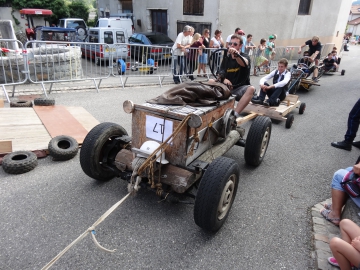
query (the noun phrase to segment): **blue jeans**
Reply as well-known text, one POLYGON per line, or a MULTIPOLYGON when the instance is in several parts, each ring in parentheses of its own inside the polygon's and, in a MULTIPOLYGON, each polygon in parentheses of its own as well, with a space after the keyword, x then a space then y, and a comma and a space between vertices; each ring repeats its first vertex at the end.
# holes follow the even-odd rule
POLYGON ((174 74, 173 79, 175 81, 180 81, 179 77, 175 75, 183 75, 184 72, 185 74, 185 69, 184 56, 177 56, 173 57, 173 76, 174 74), (177 73, 177 65, 179 65, 179 73, 177 73))
POLYGON ((345 135, 345 140, 351 142, 355 139, 359 126, 360 122, 360 99, 358 99, 351 111, 350 111, 348 119, 348 128, 345 135))

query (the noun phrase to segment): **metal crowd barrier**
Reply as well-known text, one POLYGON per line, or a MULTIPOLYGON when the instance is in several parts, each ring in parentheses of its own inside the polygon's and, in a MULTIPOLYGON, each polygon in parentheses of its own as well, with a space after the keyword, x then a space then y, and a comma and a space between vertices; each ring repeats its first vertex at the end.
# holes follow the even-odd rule
POLYGON ((46 96, 45 82, 50 84, 49 94, 54 83, 69 82, 88 80, 92 80, 98 92, 101 81, 109 77, 111 73, 112 65, 107 66, 107 63, 112 63, 111 50, 107 44, 103 43, 68 42, 34 41, 29 41, 24 45, 28 48, 26 55, 28 63, 28 77, 30 82, 36 84, 40 84, 46 96), (97 85, 96 80, 100 80, 97 85))
POLYGON ((13 86, 13 93, 14 93, 16 85, 24 84, 28 79, 26 71, 27 69, 26 65, 27 63, 24 59, 24 51, 23 44, 19 41, 15 39, 0 39, 0 84, 3 90, 6 99, 10 104, 10 100, 6 90, 6 86, 13 86))
POLYGON ((123 88, 125 87, 128 78, 135 77, 157 77, 161 87, 164 78, 170 76, 171 72, 172 52, 171 47, 163 46, 137 45, 138 44, 125 44, 128 49, 128 53, 127 57, 117 54, 118 50, 114 51, 112 55, 113 60, 115 64, 116 69, 113 69, 112 76, 120 75, 120 81, 123 88), (123 77, 126 77, 124 82, 123 77), (116 72, 117 74, 113 73, 116 72))

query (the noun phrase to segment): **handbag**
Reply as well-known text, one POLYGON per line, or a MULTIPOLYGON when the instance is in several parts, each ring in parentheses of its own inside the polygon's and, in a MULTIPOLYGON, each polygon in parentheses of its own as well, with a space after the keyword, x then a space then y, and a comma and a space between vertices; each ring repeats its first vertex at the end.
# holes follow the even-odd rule
POLYGON ((345 175, 341 183, 342 188, 352 197, 360 197, 360 177, 351 170, 345 175))

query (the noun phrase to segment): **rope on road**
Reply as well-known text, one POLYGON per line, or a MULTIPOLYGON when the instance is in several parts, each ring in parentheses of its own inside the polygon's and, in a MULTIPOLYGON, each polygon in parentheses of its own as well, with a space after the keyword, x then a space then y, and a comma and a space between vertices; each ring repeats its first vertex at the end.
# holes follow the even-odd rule
POLYGON ((129 197, 131 193, 128 193, 127 195, 115 204, 102 215, 97 221, 68 246, 55 257, 46 265, 42 268, 42 270, 46 270, 48 269, 59 259, 73 246, 85 237, 88 233, 92 233, 92 238, 96 246, 102 250, 108 252, 115 252, 116 250, 117 249, 111 250, 107 249, 101 246, 98 242, 95 237, 95 230, 96 226, 100 224, 102 222, 118 207, 129 197))

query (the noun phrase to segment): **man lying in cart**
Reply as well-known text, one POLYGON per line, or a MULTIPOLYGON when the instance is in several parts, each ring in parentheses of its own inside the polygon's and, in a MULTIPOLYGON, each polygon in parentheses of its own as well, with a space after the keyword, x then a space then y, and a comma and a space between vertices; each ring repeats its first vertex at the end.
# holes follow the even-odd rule
POLYGON ((302 58, 298 60, 298 61, 297 65, 292 66, 296 69, 300 69, 306 74, 306 78, 308 78, 313 73, 312 80, 316 82, 318 81, 317 76, 318 78, 318 67, 315 65, 313 63, 310 59, 310 53, 307 51, 305 51, 302 58))
POLYGON ((231 94, 236 96, 236 101, 238 101, 235 110, 235 116, 239 118, 239 115, 248 104, 253 96, 255 91, 255 87, 250 84, 250 60, 249 56, 245 53, 241 53, 241 48, 244 46, 241 36, 235 34, 231 36, 231 40, 228 44, 228 54, 224 57, 219 70, 218 81, 222 82, 230 88, 231 94))
POLYGON ((288 89, 288 84, 291 78, 291 73, 287 69, 288 63, 287 59, 283 58, 278 61, 278 68, 262 78, 261 77, 260 84, 260 91, 259 96, 255 97, 250 101, 255 104, 259 104, 263 105, 267 107, 272 106, 279 106, 282 100, 286 99, 286 93, 288 89), (266 81, 273 78, 273 85, 269 85, 266 81), (268 99, 265 99, 267 95, 268 99))

